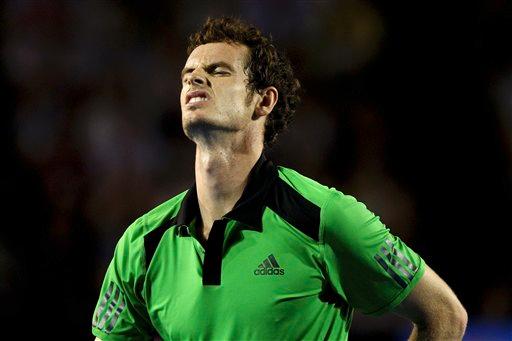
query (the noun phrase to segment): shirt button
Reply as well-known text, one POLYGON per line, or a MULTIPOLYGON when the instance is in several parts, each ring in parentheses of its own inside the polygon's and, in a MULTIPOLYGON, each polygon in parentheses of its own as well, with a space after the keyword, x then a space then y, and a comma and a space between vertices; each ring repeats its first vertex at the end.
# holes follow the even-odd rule
POLYGON ((180 235, 184 236, 188 236, 190 235, 188 227, 189 226, 183 225, 181 226, 180 227, 180 235))

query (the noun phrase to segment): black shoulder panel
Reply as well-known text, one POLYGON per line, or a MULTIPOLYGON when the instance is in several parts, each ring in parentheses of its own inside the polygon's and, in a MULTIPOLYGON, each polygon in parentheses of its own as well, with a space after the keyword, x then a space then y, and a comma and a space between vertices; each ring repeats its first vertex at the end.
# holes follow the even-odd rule
POLYGON ((148 268, 150 263, 157 248, 161 240, 163 235, 168 229, 176 224, 176 216, 169 221, 168 219, 164 219, 160 225, 145 236, 144 237, 144 247, 145 253, 146 269, 148 268))
POLYGON ((305 198, 284 181, 280 178, 278 178, 268 195, 267 202, 268 207, 270 208, 286 221, 308 236, 317 241, 319 240, 320 208, 305 198))

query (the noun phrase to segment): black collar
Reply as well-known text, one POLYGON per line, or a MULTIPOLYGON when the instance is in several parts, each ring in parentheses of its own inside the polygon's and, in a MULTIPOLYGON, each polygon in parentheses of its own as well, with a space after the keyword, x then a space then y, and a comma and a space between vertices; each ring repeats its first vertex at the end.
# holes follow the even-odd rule
MULTIPOLYGON (((263 151, 250 173, 248 182, 240 198, 235 204, 233 209, 224 216, 244 224, 246 229, 262 230, 262 216, 265 206, 267 194, 278 176, 277 168, 265 155, 263 151)), ((199 211, 195 181, 183 198, 180 209, 176 218, 177 226, 189 225, 195 217, 199 216, 199 211)))

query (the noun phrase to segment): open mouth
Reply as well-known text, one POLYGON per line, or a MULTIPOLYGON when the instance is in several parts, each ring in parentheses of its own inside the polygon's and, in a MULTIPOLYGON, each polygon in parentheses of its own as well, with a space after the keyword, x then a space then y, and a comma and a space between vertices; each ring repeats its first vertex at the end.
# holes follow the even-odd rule
POLYGON ((189 92, 186 96, 186 104, 191 104, 205 102, 209 100, 210 98, 209 94, 206 91, 202 90, 197 90, 189 92))
POLYGON ((187 103, 193 103, 206 101, 209 100, 205 97, 194 97, 187 103))

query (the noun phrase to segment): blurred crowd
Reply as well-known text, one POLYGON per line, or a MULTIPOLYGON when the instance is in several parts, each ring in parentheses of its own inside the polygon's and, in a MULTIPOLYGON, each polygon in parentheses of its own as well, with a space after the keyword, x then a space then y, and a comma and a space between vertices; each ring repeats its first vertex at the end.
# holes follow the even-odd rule
MULTIPOLYGON (((467 7, 463 13, 432 8, 408 8, 368 1, 262 1, 168 2, 158 3, 106 1, 4 1, 1 8, 1 59, 0 85, 3 94, 2 135, 4 215, 8 218, 0 233, 0 320, 17 332, 29 333, 32 326, 56 338, 90 339, 90 325, 100 286, 118 238, 135 218, 192 185, 195 147, 182 133, 179 101, 180 81, 188 35, 198 28, 207 16, 237 15, 268 32, 291 59, 305 92, 293 123, 269 152, 275 163, 291 167, 305 175, 356 197, 424 258, 453 288, 470 313, 470 321, 501 325, 512 320, 511 276, 507 236, 510 223, 506 220, 512 194, 512 56, 506 47, 512 28, 512 6, 500 0, 467 7)), ((353 339, 371 336, 391 339, 411 327, 396 317, 371 318, 357 315, 354 322, 353 339)))

